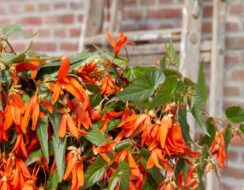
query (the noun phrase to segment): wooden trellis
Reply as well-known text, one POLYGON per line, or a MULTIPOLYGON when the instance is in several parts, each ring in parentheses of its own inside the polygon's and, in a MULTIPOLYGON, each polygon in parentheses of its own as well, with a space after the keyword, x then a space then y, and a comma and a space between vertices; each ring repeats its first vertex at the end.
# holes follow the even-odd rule
MULTIPOLYGON (((211 61, 211 71, 209 107, 209 111, 212 116, 219 116, 223 111, 223 78, 225 43, 225 14, 226 4, 225 0, 213 0, 213 22, 212 41, 201 41, 202 22, 203 0, 185 0, 185 4, 183 10, 183 23, 182 28, 163 30, 137 31, 127 32, 126 34, 131 41, 140 42, 141 45, 137 46, 131 55, 152 55, 165 53, 162 44, 152 44, 151 41, 157 41, 170 39, 175 42, 174 45, 176 50, 180 52, 181 62, 180 69, 183 74, 196 82, 198 77, 198 73, 201 54, 199 53, 204 53, 205 61, 211 61)), ((103 26, 104 0, 86 0, 85 16, 82 28, 82 35, 80 41, 80 49, 93 44, 106 45, 107 41, 106 37, 102 31, 103 26)), ((111 0, 111 18, 109 24, 109 31, 114 33, 116 36, 120 30, 120 25, 122 18, 122 14, 124 2, 123 0, 111 0)), ((218 181, 213 173, 210 173, 207 178, 207 190, 218 190, 218 181)), ((189 120, 192 127, 194 125, 193 119, 189 120)), ((194 131, 194 127, 191 129, 193 137, 194 131)))

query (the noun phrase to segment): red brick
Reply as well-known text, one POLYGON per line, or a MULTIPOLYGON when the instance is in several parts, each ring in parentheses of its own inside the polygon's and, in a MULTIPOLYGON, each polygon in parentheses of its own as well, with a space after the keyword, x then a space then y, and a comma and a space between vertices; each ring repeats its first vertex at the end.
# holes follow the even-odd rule
POLYGON ((69 31, 69 36, 72 37, 79 37, 81 32, 81 29, 79 28, 71 28, 69 31))
POLYGON ((222 175, 225 177, 229 177, 237 179, 243 179, 244 175, 244 171, 243 168, 237 169, 239 168, 228 167, 224 169, 222 175))
POLYGON ((49 16, 44 16, 43 19, 43 24, 52 24, 57 23, 57 16, 53 15, 47 15, 49 16))
POLYGON ((49 11, 50 9, 50 3, 39 3, 38 8, 39 11, 49 11))
POLYGON ((37 4, 31 3, 25 3, 24 6, 24 11, 27 12, 35 12, 36 8, 35 4, 36 5, 37 4))
POLYGON ((9 12, 12 14, 16 14, 21 12, 21 8, 22 8, 21 4, 15 3, 14 4, 10 4, 9 8, 9 12))
POLYGON ((228 153, 228 160, 230 161, 234 161, 234 162, 238 161, 238 152, 229 150, 228 153))
POLYGON ((66 30, 62 29, 57 29, 55 30, 54 31, 54 36, 59 37, 66 37, 66 30))
POLYGON ((74 15, 72 14, 65 14, 63 15, 62 15, 58 17, 58 21, 63 24, 70 24, 74 23, 74 15))
POLYGON ((78 1, 76 2, 70 2, 70 5, 71 9, 76 9, 74 10, 81 9, 83 8, 83 2, 82 1, 78 1))
POLYGON ((155 0, 141 0, 141 4, 144 5, 150 5, 155 4, 155 0))
POLYGON ((129 10, 131 11, 128 10, 126 11, 124 11, 123 14, 123 18, 126 19, 138 19, 142 18, 143 14, 144 13, 140 10, 129 10))
POLYGON ((50 30, 48 29, 40 29, 37 31, 37 35, 40 37, 49 37, 50 35, 50 30))
POLYGON ((203 17, 212 17, 213 13, 213 7, 211 6, 205 6, 203 9, 203 17))
MULTIPOLYGON (((244 146, 244 140, 239 136, 235 136, 231 141, 231 145, 236 146, 244 146)), ((235 105, 237 105, 236 103, 235 105)))
POLYGON ((224 95, 227 96, 240 96, 240 88, 235 86, 225 86, 224 89, 224 95))
POLYGON ((42 19, 40 17, 34 16, 27 16, 23 18, 20 20, 21 25, 22 24, 31 25, 41 25, 42 23, 42 19))
POLYGON ((235 64, 239 63, 240 59, 239 56, 240 58, 239 54, 235 54, 237 53, 234 54, 232 51, 231 53, 226 53, 225 56, 225 63, 230 64, 235 64))
POLYGON ((205 33, 211 33, 212 31, 212 23, 210 22, 203 22, 202 27, 202 32, 205 33))
POLYGON ((6 24, 7 25, 12 23, 12 20, 9 18, 0 18, 0 23, 2 24, 6 24))
POLYGON ((226 48, 229 49, 240 49, 244 48, 244 36, 234 37, 228 37, 227 35, 226 40, 226 48))
POLYGON ((136 4, 136 0, 125 0, 125 5, 127 5, 130 4, 128 5, 136 4))
POLYGON ((226 24, 226 28, 225 26, 227 32, 234 32, 241 31, 240 25, 238 23, 234 22, 227 22, 226 24))
POLYGON ((231 15, 240 16, 244 16, 244 10, 243 12, 244 8, 244 7, 243 3, 236 3, 234 4, 230 4, 231 8, 230 6, 230 13, 231 15))
POLYGON ((25 44, 23 43, 15 43, 14 42, 13 47, 16 52, 23 52, 25 49, 25 44))
POLYGON ((149 9, 147 12, 147 16, 150 18, 159 18, 163 19, 168 18, 181 18, 182 14, 182 9, 179 8, 179 9, 174 8, 170 9, 166 9, 163 8, 159 9, 149 9))
POLYGON ((78 49, 78 43, 72 44, 74 43, 61 43, 60 49, 64 51, 77 51, 78 49))
POLYGON ((0 6, 0 10, 1 14, 6 14, 7 12, 6 6, 0 6))
POLYGON ((226 184, 221 183, 220 185, 220 189, 223 190, 235 190, 235 187, 231 186, 230 186, 226 184))
POLYGON ((43 52, 50 51, 56 51, 57 47, 56 49, 57 46, 56 43, 52 42, 54 43, 48 42, 33 42, 32 50, 35 51, 45 51, 43 52))
POLYGON ((57 2, 54 4, 54 8, 55 10, 58 9, 66 9, 67 7, 67 3, 65 2, 57 2))
POLYGON ((160 0, 160 3, 172 3, 172 0, 160 0))
POLYGON ((83 14, 78 14, 80 15, 75 15, 77 16, 77 20, 78 22, 82 22, 83 20, 83 14))
POLYGON ((244 70, 239 69, 237 70, 232 71, 231 76, 232 79, 237 80, 242 80, 240 81, 244 80, 244 70))

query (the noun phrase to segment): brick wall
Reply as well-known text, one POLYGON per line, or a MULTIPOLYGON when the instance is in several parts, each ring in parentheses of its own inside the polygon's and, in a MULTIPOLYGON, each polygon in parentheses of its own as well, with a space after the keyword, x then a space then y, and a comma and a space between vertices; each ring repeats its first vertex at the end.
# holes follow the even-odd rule
MULTIPOLYGON (((81 25, 83 18, 83 14, 84 0, 0 0, 0 23, 20 23, 28 32, 36 32, 39 34, 34 38, 33 50, 56 54, 71 53, 77 51, 81 25)), ((244 106, 244 4, 243 0, 227 0, 226 31, 226 46, 227 50, 225 56, 225 83, 224 92, 225 96, 224 101, 225 106, 236 104, 244 106)), ((121 24, 123 31, 136 30, 142 30, 181 27, 182 13, 181 9, 183 5, 183 0, 126 0, 126 5, 124 9, 123 20, 121 24)), ((229 163, 229 168, 223 171, 221 181, 221 189, 226 190, 237 190, 244 189, 244 143, 238 138, 233 140, 230 150, 229 163)), ((205 39, 211 37, 211 32, 212 0, 204 0, 204 10, 203 29, 205 39)), ((15 48, 19 51, 21 51, 28 46, 24 44, 22 39, 13 39, 15 48)), ((209 65, 206 65, 206 71, 208 77, 208 71, 209 65)))

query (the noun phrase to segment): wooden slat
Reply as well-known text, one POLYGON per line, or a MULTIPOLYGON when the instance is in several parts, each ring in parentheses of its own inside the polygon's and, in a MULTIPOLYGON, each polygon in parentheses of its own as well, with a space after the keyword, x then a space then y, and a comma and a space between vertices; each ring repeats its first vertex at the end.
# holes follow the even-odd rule
POLYGON ((79 44, 79 50, 83 50, 84 48, 84 40, 88 37, 90 37, 98 34, 101 33, 102 28, 103 16, 103 7, 104 1, 102 0, 85 0, 85 6, 84 21, 82 25, 82 31, 79 44))
MULTIPOLYGON (((184 75, 190 78, 195 82, 197 82, 198 76, 200 57, 200 52, 202 21, 202 6, 203 0, 185 0, 185 6, 183 9, 183 21, 182 32, 181 53, 180 66, 180 70, 183 74, 184 75)), ((195 132, 195 127, 196 123, 191 114, 188 114, 188 121, 190 126, 190 130, 191 136, 194 140, 195 132)))
POLYGON ((111 10, 111 17, 109 27, 109 31, 112 32, 119 32, 120 30, 120 25, 121 23, 123 10, 124 0, 114 0, 112 1, 111 10))
MULTIPOLYGON (((179 28, 175 29, 158 30, 150 31, 140 31, 126 32, 128 39, 134 42, 143 41, 158 40, 162 39, 165 40, 167 39, 180 40, 181 33, 181 29, 179 28)), ((99 44, 107 44, 108 42, 107 38, 105 34, 101 34, 99 35, 93 36, 89 38, 86 38, 84 42, 85 42, 86 45, 99 44)), ((115 38, 117 38, 119 34, 118 33, 114 33, 116 34, 113 34, 115 38)))
MULTIPOLYGON (((210 115, 217 117, 222 117, 223 115, 223 99, 224 77, 224 64, 225 42, 225 22, 226 6, 226 2, 223 0, 214 0, 213 9, 213 33, 212 40, 213 38, 212 44, 211 75, 210 86, 209 107, 209 111, 210 115)), ((207 176, 207 190, 218 190, 219 188, 219 181, 216 176, 214 172, 210 172, 207 176)))
MULTIPOLYGON (((161 54, 161 55, 166 52, 164 51, 166 50, 165 45, 161 43, 162 44, 148 44, 136 45, 133 47, 128 47, 129 51, 130 49, 129 55, 133 56, 138 55, 144 55, 161 54)), ((211 52, 211 45, 212 45, 211 41, 207 40, 205 41, 203 41, 200 46, 200 51, 203 52, 211 52)), ((173 46, 176 52, 180 52, 180 42, 177 42, 173 43, 173 46)), ((121 55, 122 54, 125 52, 121 51, 121 55)))

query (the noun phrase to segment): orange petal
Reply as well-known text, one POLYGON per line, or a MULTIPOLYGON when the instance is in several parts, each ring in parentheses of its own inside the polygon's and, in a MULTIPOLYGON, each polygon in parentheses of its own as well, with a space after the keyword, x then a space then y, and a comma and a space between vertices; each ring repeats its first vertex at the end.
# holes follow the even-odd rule
POLYGON ((76 127, 74 122, 70 116, 70 115, 67 114, 67 120, 68 128, 70 132, 74 137, 78 138, 79 134, 79 131, 77 127, 76 127))
POLYGON ((110 34, 112 33, 106 32, 106 34, 110 43, 112 46, 113 47, 115 47, 116 42, 115 41, 112 35, 110 34))
POLYGON ((66 180, 69 176, 72 170, 77 162, 77 159, 75 158, 70 159, 72 160, 68 160, 68 161, 65 173, 63 177, 64 180, 66 180))
POLYGON ((63 138, 64 137, 66 133, 67 119, 67 115, 65 114, 63 114, 61 119, 60 122, 58 129, 58 133, 61 138, 63 138))
POLYGON ((51 101, 52 104, 56 103, 59 97, 59 95, 61 91, 61 84, 57 81, 55 84, 53 90, 52 88, 53 93, 51 101))
POLYGON ((58 80, 61 80, 67 77, 68 75, 69 70, 70 66, 70 61, 69 57, 65 56, 64 55, 61 59, 61 65, 58 72, 58 80))

